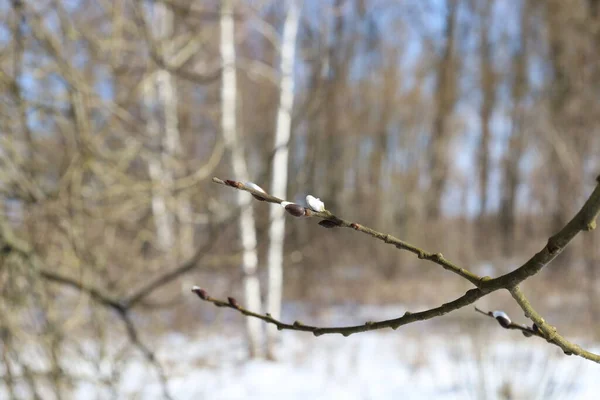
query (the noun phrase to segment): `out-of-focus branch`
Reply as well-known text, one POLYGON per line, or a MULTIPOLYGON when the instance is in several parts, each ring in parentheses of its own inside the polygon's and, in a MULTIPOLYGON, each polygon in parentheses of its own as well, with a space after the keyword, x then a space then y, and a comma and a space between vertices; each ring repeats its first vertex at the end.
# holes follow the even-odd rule
POLYGON ((171 400, 172 398, 168 389, 168 381, 164 369, 152 350, 142 342, 135 326, 129 315, 129 311, 127 309, 123 309, 118 313, 124 323, 131 343, 139 349, 147 360, 153 365, 156 370, 160 380, 164 398, 171 400))
POLYGON ((135 19, 141 28, 141 32, 148 46, 149 54, 158 67, 178 76, 178 77, 197 84, 207 84, 218 80, 221 76, 222 71, 221 67, 216 68, 212 71, 207 72, 203 74, 184 68, 185 60, 180 60, 177 65, 173 65, 170 60, 166 59, 160 50, 152 33, 149 27, 142 8, 138 3, 133 7, 135 19))
POLYGON ((174 268, 162 274, 146 283, 139 289, 125 299, 124 302, 129 307, 133 307, 141 301, 146 298, 157 289, 171 282, 178 277, 192 270, 197 266, 204 255, 206 255, 213 244, 212 241, 197 249, 195 253, 186 261, 174 268))
POLYGON ((69 277, 44 269, 40 269, 39 273, 41 277, 49 281, 62 284, 70 287, 86 294, 98 302, 119 312, 123 311, 125 307, 124 303, 104 292, 100 289, 76 279, 69 277))

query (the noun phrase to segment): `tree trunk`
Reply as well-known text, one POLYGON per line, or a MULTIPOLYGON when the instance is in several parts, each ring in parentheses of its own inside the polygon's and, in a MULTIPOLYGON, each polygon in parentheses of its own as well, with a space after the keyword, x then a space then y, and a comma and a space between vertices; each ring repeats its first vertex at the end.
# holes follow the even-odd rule
POLYGON ((160 125, 155 111, 155 107, 157 103, 157 96, 154 77, 144 82, 143 92, 144 110, 146 114, 146 131, 149 136, 152 147, 157 150, 157 156, 151 158, 148 162, 148 170, 150 178, 153 184, 151 203, 152 213, 156 230, 158 246, 162 251, 168 252, 172 247, 174 243, 173 220, 167 208, 166 194, 165 189, 171 179, 167 171, 163 169, 161 154, 163 150, 160 144, 160 125))
POLYGON ((457 0, 448 0, 448 11, 446 19, 445 36, 445 42, 442 56, 438 62, 436 94, 436 114, 434 118, 433 128, 429 146, 429 165, 431 181, 427 202, 427 215, 429 219, 438 219, 440 216, 448 173, 448 148, 450 144, 450 134, 447 124, 456 102, 456 83, 455 39, 457 8, 457 0))
MULTIPOLYGON (((272 169, 272 176, 270 194, 285 199, 287 186, 289 143, 291 132, 291 121, 294 96, 294 80, 295 46, 298 28, 299 10, 295 0, 288 0, 289 8, 284 25, 281 55, 281 77, 280 102, 277 118, 272 169)), ((270 213, 268 264, 269 277, 268 286, 267 309, 275 318, 279 318, 281 313, 283 270, 283 256, 285 229, 284 209, 278 205, 271 204, 270 213)), ((277 331, 275 326, 269 325, 267 331, 267 357, 274 360, 274 348, 277 331)))
MULTIPOLYGON (((237 99, 236 62, 233 10, 233 0, 223 0, 221 8, 220 25, 221 38, 220 43, 220 52, 223 64, 221 93, 222 109, 222 130, 225 143, 230 152, 234 176, 237 180, 248 181, 248 172, 242 144, 240 143, 237 132, 237 99)), ((260 313, 261 307, 260 287, 257 271, 258 261, 255 222, 250 193, 239 190, 235 193, 237 206, 241 208, 239 223, 239 228, 243 250, 242 270, 244 275, 245 306, 260 313)), ((263 356, 262 339, 262 321, 252 318, 246 318, 246 325, 250 357, 254 358, 263 356)))
POLYGON ((490 168, 490 146, 491 138, 490 121, 495 102, 496 79, 491 52, 491 45, 489 35, 490 13, 494 2, 490 0, 484 0, 480 17, 480 83, 482 94, 482 100, 480 110, 481 136, 478 150, 479 194, 479 220, 481 221, 486 211, 488 204, 488 192, 490 168))
POLYGON ((527 60, 528 48, 527 44, 529 11, 527 4, 524 3, 521 16, 519 49, 513 57, 513 72, 511 92, 512 101, 511 120, 511 128, 508 140, 508 149, 503 161, 503 184, 501 196, 500 215, 500 227, 503 238, 503 251, 508 257, 514 253, 516 214, 516 201, 520 180, 520 165, 522 156, 525 149, 523 101, 529 85, 527 74, 528 64, 527 60))
MULTIPOLYGON (((177 158, 182 156, 181 134, 179 126, 177 86, 173 75, 165 69, 158 69, 156 76, 158 99, 163 115, 164 130, 162 160, 163 167, 168 174, 172 176, 173 165, 169 165, 169 159, 177 158)), ((192 255, 194 238, 192 219, 192 209, 189 198, 184 194, 180 194, 177 200, 177 218, 179 222, 179 233, 178 237, 179 247, 179 257, 184 259, 192 255)), ((153 26, 156 31, 155 35, 161 48, 160 53, 165 59, 169 59, 173 53, 169 40, 173 34, 174 26, 174 15, 165 4, 159 2, 154 5, 155 18, 153 26)))

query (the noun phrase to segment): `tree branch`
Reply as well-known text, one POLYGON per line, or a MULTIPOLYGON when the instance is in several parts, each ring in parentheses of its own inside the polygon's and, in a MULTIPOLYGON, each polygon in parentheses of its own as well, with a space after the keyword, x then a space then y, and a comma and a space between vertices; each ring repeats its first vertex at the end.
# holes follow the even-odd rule
POLYGON ((526 317, 532 320, 547 341, 561 348, 566 355, 570 355, 574 354, 595 362, 600 364, 600 355, 587 351, 580 347, 580 346, 570 342, 557 333, 556 327, 549 325, 540 314, 535 311, 519 287, 515 285, 510 291, 511 295, 523 310, 525 313, 526 317))
POLYGON ((278 330, 290 330, 307 332, 311 332, 315 336, 320 336, 326 334, 340 334, 346 337, 352 334, 388 328, 395 330, 401 326, 438 317, 471 304, 488 293, 487 291, 479 289, 472 289, 468 291, 462 296, 450 302, 435 308, 413 313, 407 312, 401 317, 393 319, 378 321, 368 321, 363 324, 350 326, 328 327, 322 327, 306 325, 299 321, 289 324, 273 318, 269 313, 263 315, 244 308, 233 297, 229 297, 227 301, 217 299, 212 297, 203 289, 195 285, 192 290, 198 297, 204 301, 212 303, 216 306, 229 308, 237 311, 245 316, 260 319, 268 323, 276 325, 278 330))
POLYGON ((539 337, 544 338, 544 337, 540 332, 536 325, 530 327, 512 322, 509 318, 507 321, 507 317, 498 316, 494 316, 494 312, 486 312, 476 307, 475 306, 475 311, 482 314, 494 319, 498 320, 499 324, 505 329, 516 330, 520 330, 525 337, 535 336, 539 337))
POLYGON ((597 185, 590 196, 577 214, 557 233, 550 237, 545 247, 539 252, 532 257, 524 264, 515 270, 497 278, 482 282, 482 287, 493 288, 504 288, 511 289, 528 278, 536 274, 558 256, 575 236, 582 231, 590 231, 596 228, 596 219, 600 211, 600 175, 597 179, 597 185))
MULTIPOLYGON (((424 259, 435 263, 467 280, 478 287, 487 280, 492 279, 488 277, 481 277, 449 261, 440 253, 431 253, 423 250, 407 242, 401 240, 391 235, 377 231, 366 226, 339 218, 327 210, 320 212, 305 208, 305 215, 308 217, 315 217, 330 221, 334 224, 326 227, 337 227, 350 228, 373 237, 386 243, 393 245, 399 249, 408 251, 416 255, 420 259, 424 259)), ((229 180, 224 181, 215 177, 212 182, 231 187, 251 193, 256 198, 269 203, 281 204, 284 200, 278 198, 252 188, 241 182, 229 180)))
MULTIPOLYGON (((317 336, 337 333, 346 336, 356 333, 386 328, 396 329, 400 326, 437 317, 466 306, 494 291, 501 289, 507 289, 534 324, 530 327, 513 323, 504 313, 496 314, 476 308, 476 311, 496 319, 504 328, 520 330, 526 336, 539 336, 558 346, 568 355, 575 354, 592 361, 600 363, 600 356, 585 350, 565 339, 556 332, 556 328, 548 325, 540 315, 534 310, 517 285, 540 271, 560 254, 569 243, 579 232, 593 230, 596 226, 596 219, 600 211, 600 176, 596 179, 597 184, 590 196, 579 211, 567 225, 549 239, 545 247, 517 269, 497 278, 481 277, 445 259, 441 253, 430 253, 388 234, 382 233, 365 226, 339 218, 327 210, 318 211, 295 204, 285 206, 291 215, 322 218, 320 225, 327 228, 343 227, 350 228, 417 255, 419 259, 424 259, 437 264, 469 281, 477 287, 466 292, 463 296, 436 308, 414 313, 407 312, 402 317, 375 322, 369 321, 360 325, 341 327, 322 327, 306 325, 299 321, 289 324, 273 318, 269 313, 261 314, 244 308, 231 296, 226 302, 212 297, 203 289, 195 285, 191 290, 204 301, 210 302, 219 307, 231 308, 246 316, 260 319, 268 323, 276 325, 279 330, 290 330, 310 332, 317 336)), ((254 184, 245 184, 237 181, 212 178, 213 182, 251 193, 259 201, 280 204, 285 201, 256 188, 254 184)))

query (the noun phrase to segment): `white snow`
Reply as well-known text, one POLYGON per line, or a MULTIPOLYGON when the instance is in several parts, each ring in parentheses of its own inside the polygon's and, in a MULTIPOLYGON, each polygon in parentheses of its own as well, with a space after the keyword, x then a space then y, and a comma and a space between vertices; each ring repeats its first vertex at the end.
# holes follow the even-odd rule
MULTIPOLYGON (((563 356, 559 349, 535 338, 524 339, 500 329, 493 338, 437 335, 408 335, 401 332, 373 332, 344 338, 336 335, 316 338, 299 332, 283 332, 278 361, 272 362, 263 360, 247 361, 243 337, 198 336, 196 339, 174 334, 163 338, 158 354, 169 376, 169 388, 174 398, 182 400, 204 398, 229 400, 240 399, 384 399, 393 398, 416 399, 455 399, 474 398, 501 399, 500 391, 504 384, 509 386, 514 398, 531 399, 567 398, 572 399, 594 399, 599 391, 598 366, 580 358, 563 356)), ((126 396, 139 396, 145 399, 161 399, 162 391, 152 369, 140 363, 130 365, 120 388, 126 396)), ((88 398, 89 393, 80 393, 77 398, 88 398)))
MULTIPOLYGON (((597 399, 600 392, 599 366, 580 357, 563 355, 560 349, 538 338, 524 338, 519 332, 503 330, 491 321, 484 319, 474 327, 458 321, 414 324, 398 329, 358 334, 345 338, 339 335, 315 337, 307 333, 282 331, 277 361, 247 360, 246 342, 239 324, 225 322, 219 326, 200 324, 194 336, 171 333, 155 339, 142 334, 163 365, 172 397, 177 400, 196 399, 226 400, 245 399, 277 400, 282 399, 442 399, 504 399, 500 391, 510 392, 513 399, 597 399)), ((155 369, 146 362, 138 352, 123 353, 122 349, 131 347, 123 339, 111 342, 111 348, 102 353, 96 343, 83 341, 80 353, 71 354, 73 360, 62 365, 71 373, 89 380, 76 381, 72 399, 138 398, 143 399, 162 399, 162 389, 155 369), (101 383, 119 370, 115 388, 101 383)), ((357 320, 381 314, 381 309, 360 307, 337 309, 338 320, 351 323, 339 315, 353 315, 357 320)), ((592 351, 599 352, 600 346, 574 338, 569 338, 592 351)), ((27 358, 43 359, 34 348, 30 348, 21 355, 27 358)), ((384 308, 383 314, 402 314, 402 306, 384 308)), ((288 303, 284 314, 295 314, 302 307, 288 303)), ((0 384, 0 398, 6 398, 5 389, 0 384)))

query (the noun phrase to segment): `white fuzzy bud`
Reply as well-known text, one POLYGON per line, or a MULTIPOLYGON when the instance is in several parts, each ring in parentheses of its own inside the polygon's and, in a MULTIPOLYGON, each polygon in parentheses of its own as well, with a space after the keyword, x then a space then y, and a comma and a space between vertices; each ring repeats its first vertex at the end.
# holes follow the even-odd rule
POLYGON ((505 312, 501 311, 492 311, 492 316, 498 321, 501 326, 506 328, 507 327, 511 324, 511 320, 505 312))
POLYGON ((324 211, 325 209, 324 203, 318 198, 315 198, 315 197, 311 195, 307 195, 306 197, 306 201, 309 206, 313 211, 320 212, 324 211))

